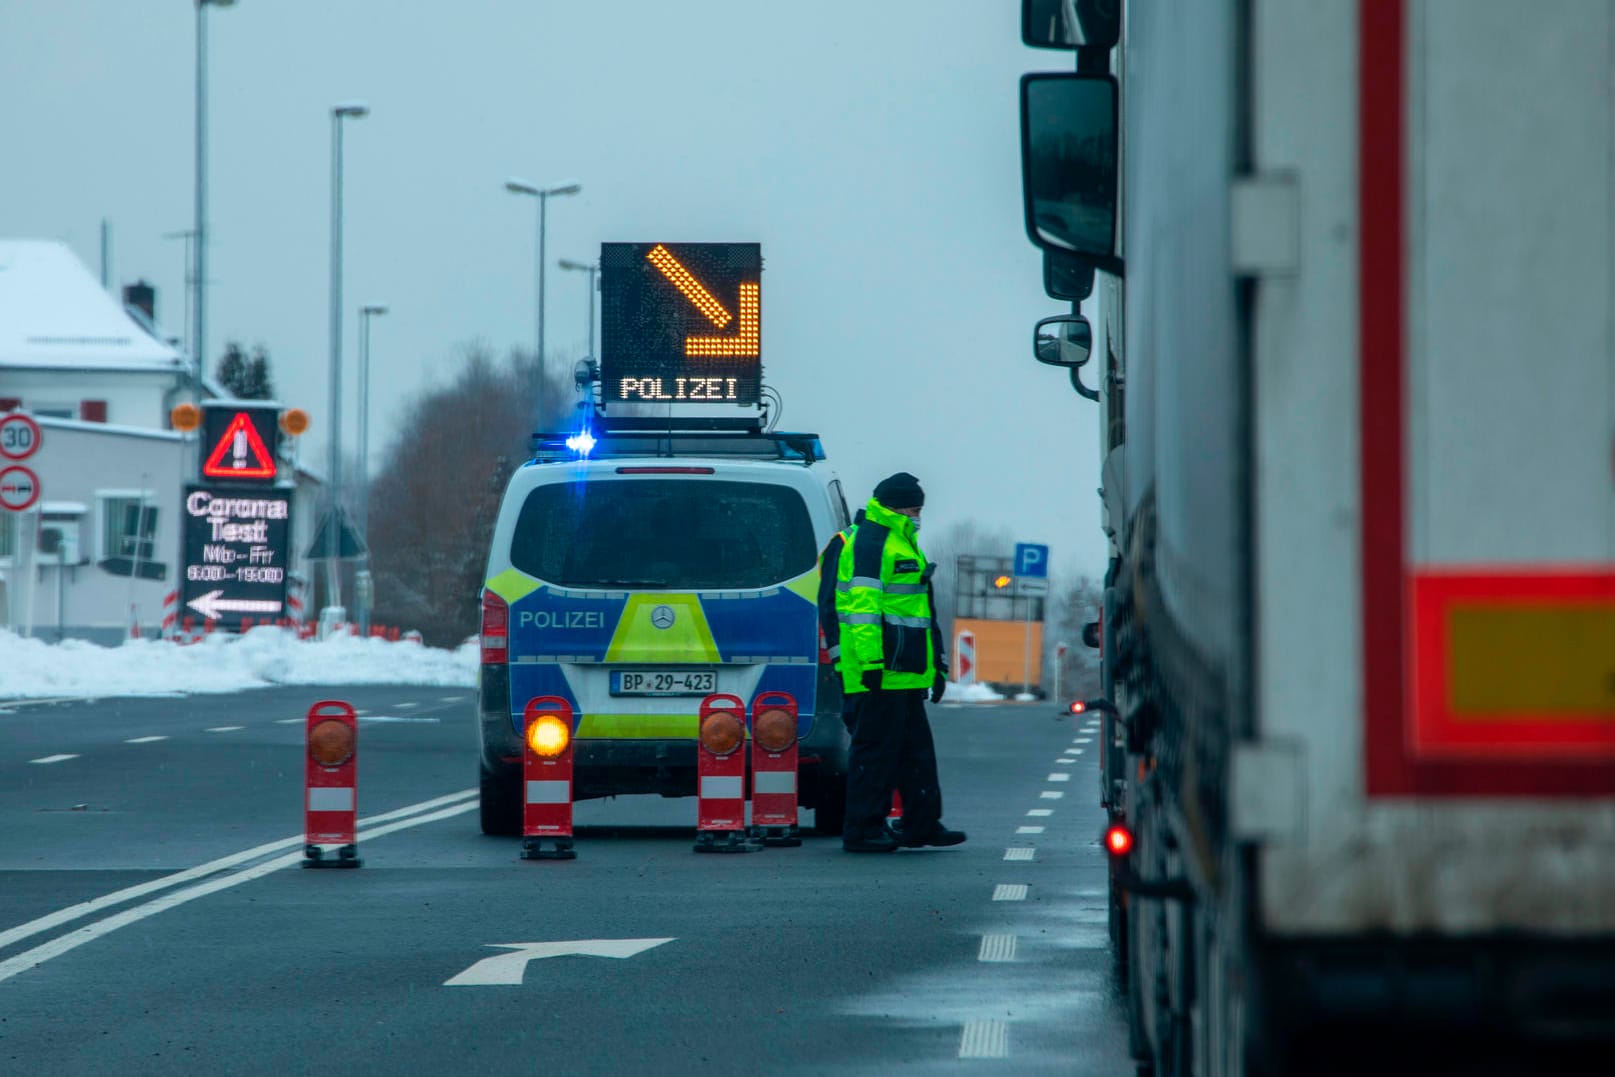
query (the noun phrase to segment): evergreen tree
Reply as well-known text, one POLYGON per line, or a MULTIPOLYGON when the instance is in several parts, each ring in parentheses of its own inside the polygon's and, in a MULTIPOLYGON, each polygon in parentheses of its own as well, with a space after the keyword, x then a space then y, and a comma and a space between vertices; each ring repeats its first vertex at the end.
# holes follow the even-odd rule
POLYGON ((261 345, 255 348, 254 353, 246 368, 243 390, 238 394, 245 399, 265 400, 274 399, 274 388, 269 369, 269 357, 266 349, 261 345))
POLYGON ((219 381, 229 392, 238 397, 246 396, 246 390, 248 375, 248 359, 237 342, 232 341, 227 343, 225 352, 216 369, 216 375, 219 381))

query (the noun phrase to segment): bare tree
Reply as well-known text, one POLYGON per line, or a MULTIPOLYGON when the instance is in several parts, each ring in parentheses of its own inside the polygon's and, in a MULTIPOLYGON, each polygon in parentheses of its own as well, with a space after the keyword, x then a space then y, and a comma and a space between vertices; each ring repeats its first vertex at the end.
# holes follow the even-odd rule
POLYGON ((1059 661, 1062 696, 1069 698, 1086 698, 1095 696, 1100 692, 1099 653, 1083 643, 1083 627, 1098 619, 1103 595, 1099 583, 1090 577, 1080 576, 1051 597, 1049 633, 1045 635, 1045 668, 1052 670, 1059 661), (1067 644, 1065 656, 1057 658, 1056 648, 1059 643, 1067 644))
POLYGON ((530 434, 541 427, 554 429, 563 419, 572 399, 570 379, 551 373, 543 397, 551 412, 540 420, 537 366, 530 355, 514 352, 500 364, 484 345, 467 346, 453 383, 423 392, 408 405, 369 492, 371 561, 376 587, 375 622, 418 628, 430 644, 455 645, 477 630, 479 593, 491 534, 504 488, 515 468, 527 458, 530 434))

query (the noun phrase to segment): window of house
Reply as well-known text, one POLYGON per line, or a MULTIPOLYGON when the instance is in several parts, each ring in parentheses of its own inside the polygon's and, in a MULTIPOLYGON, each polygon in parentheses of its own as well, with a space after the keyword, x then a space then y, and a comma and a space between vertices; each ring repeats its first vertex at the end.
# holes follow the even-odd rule
POLYGON ((97 560, 103 567, 120 574, 131 574, 129 568, 136 561, 157 561, 156 538, 158 511, 155 494, 149 491, 102 491, 97 493, 99 525, 97 560))

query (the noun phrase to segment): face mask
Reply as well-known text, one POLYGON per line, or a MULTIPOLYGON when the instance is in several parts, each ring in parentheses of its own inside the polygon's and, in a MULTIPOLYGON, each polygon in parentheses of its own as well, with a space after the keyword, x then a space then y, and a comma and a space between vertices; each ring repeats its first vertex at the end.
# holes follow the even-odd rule
POLYGON ((921 528, 921 522, 919 518, 915 517, 911 518, 914 530, 917 534, 921 528))

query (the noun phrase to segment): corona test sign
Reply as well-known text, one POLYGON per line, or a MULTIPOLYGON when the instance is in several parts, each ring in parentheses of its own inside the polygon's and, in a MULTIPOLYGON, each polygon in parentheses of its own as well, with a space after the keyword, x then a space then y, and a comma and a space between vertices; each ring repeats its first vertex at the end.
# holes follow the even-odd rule
POLYGON ((181 615, 216 622, 225 630, 240 631, 245 621, 264 622, 287 616, 285 605, 290 534, 291 489, 246 490, 216 485, 189 485, 183 502, 184 560, 181 572, 181 615))

